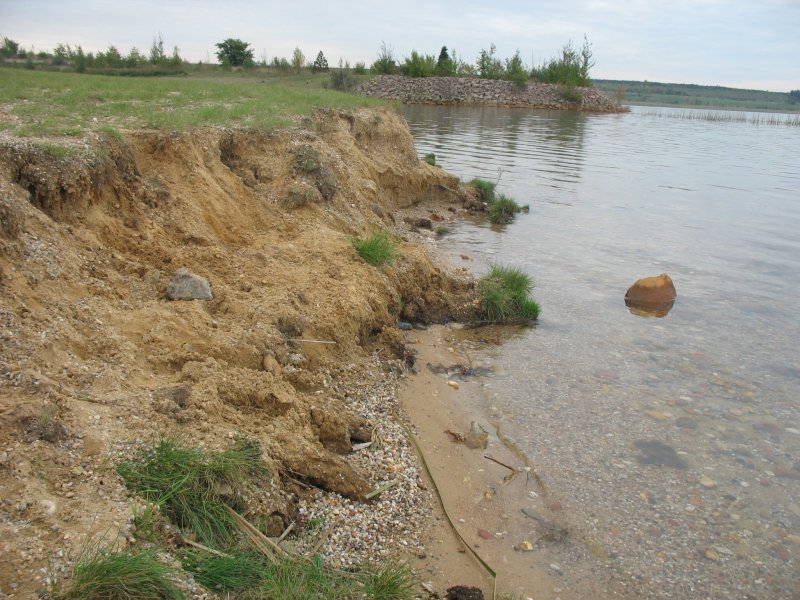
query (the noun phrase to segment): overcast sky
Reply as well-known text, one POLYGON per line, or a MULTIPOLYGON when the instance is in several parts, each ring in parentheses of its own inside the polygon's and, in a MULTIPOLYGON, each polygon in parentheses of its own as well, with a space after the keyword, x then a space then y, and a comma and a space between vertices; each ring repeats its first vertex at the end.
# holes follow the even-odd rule
POLYGON ((402 59, 414 49, 437 56, 442 44, 473 63, 480 50, 495 43, 499 57, 509 57, 518 49, 526 62, 538 63, 556 54, 568 39, 579 47, 586 33, 596 60, 593 77, 720 85, 781 91, 800 88, 800 0, 542 0, 525 2, 513 0, 442 2, 434 0, 285 1, 217 0, 0 0, 0 35, 10 37, 27 48, 50 51, 58 43, 81 44, 86 51, 104 50, 112 43, 125 54, 134 46, 147 53, 155 35, 162 34, 166 47, 179 46, 181 56, 192 61, 215 61, 215 43, 229 37, 244 39, 252 45, 256 59, 290 56, 297 45, 311 61, 321 49, 332 66, 340 60, 373 62, 383 41, 402 59))

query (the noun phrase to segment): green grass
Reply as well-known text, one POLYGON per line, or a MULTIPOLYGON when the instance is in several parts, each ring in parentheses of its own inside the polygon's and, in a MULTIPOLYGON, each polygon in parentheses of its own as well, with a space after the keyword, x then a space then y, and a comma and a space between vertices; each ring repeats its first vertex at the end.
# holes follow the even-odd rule
POLYGON ((353 238, 352 243, 358 254, 369 264, 378 267, 391 263, 398 257, 398 252, 393 242, 389 236, 385 231, 378 231, 365 238, 353 238))
POLYGON ((179 557, 184 570, 192 574, 196 582, 213 592, 237 592, 257 588, 261 583, 266 560, 264 556, 250 552, 232 552, 225 556, 217 556, 204 551, 192 549, 180 552, 179 557))
POLYGON ((56 593, 54 597, 58 600, 106 599, 111 600, 162 600, 183 599, 184 595, 171 580, 173 570, 157 560, 154 550, 119 552, 109 548, 98 548, 94 547, 80 558, 73 571, 72 582, 63 593, 56 593))
POLYGON ((390 561, 382 564, 373 569, 366 571, 363 577, 364 591, 367 597, 376 600, 399 600, 416 597, 414 593, 416 587, 413 574, 409 565, 405 563, 390 561))
POLYGON ((269 128, 289 125, 294 116, 308 114, 318 107, 345 109, 367 106, 387 106, 385 101, 323 89, 322 82, 328 75, 270 76, 241 75, 214 72, 207 75, 183 78, 165 77, 122 77, 28 70, 0 67, 0 103, 13 120, 5 120, 0 126, 19 136, 49 136, 76 135, 105 128, 122 129, 149 128, 184 130, 206 126, 269 128))
POLYGON ((534 285, 532 279, 528 275, 518 268, 497 265, 493 265, 488 274, 481 279, 478 284, 480 295, 481 317, 486 321, 492 323, 503 323, 536 320, 540 312, 540 305, 530 297, 534 285))
POLYGON ((423 157, 423 161, 431 165, 431 166, 435 166, 436 164, 436 157, 434 153, 428 153, 423 157))
POLYGON ((467 184, 477 189, 481 197, 482 201, 489 203, 493 202, 495 199, 495 195, 496 183, 479 178, 474 178, 467 184))
POLYGON ((146 451, 136 460, 120 464, 117 470, 130 490, 158 506, 162 514, 179 527, 193 532, 202 543, 224 548, 234 541, 237 528, 225 507, 226 503, 236 509, 241 505, 240 497, 252 484, 252 479, 264 470, 259 444, 249 441, 239 441, 229 449, 219 453, 205 453, 198 449, 183 447, 176 440, 164 439, 154 448, 146 451))
POLYGON ((492 224, 506 224, 512 221, 517 213, 521 212, 523 209, 516 201, 500 193, 490 205, 489 210, 489 219, 492 224))

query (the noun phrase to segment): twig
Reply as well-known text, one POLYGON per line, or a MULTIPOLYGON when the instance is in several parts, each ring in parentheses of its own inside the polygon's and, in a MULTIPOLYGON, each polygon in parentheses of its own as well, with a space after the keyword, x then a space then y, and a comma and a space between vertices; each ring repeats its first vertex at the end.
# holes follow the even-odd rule
POLYGON ((306 339, 294 338, 287 338, 287 341, 298 342, 308 343, 329 344, 337 344, 337 341, 317 340, 306 339))
POLYGON ((352 445, 352 451, 359 451, 368 448, 374 443, 371 441, 368 442, 366 442, 352 445))
POLYGON ((500 461, 496 459, 489 455, 484 455, 484 458, 489 460, 512 471, 513 472, 518 474, 519 470, 500 461))
POLYGON ((312 557, 317 554, 320 549, 326 542, 330 535, 331 531, 331 527, 330 526, 325 529, 317 542, 308 555, 308 556, 312 557))
POLYGON ((279 547, 234 510, 228 506, 224 505, 226 509, 253 544, 258 549, 272 562, 275 563, 276 559, 273 552, 277 552, 280 554, 286 554, 286 551, 279 547))
POLYGON ((396 479, 388 482, 382 486, 366 494, 365 497, 368 500, 378 495, 396 485, 400 482, 396 479))
POLYGON ((280 544, 291 531, 294 527, 295 526, 295 522, 293 521, 284 531, 279 537, 276 542, 276 544, 280 544))
POLYGON ((228 555, 215 549, 211 548, 199 543, 186 538, 182 538, 182 542, 189 545, 199 549, 210 553, 220 557, 228 558, 228 555))

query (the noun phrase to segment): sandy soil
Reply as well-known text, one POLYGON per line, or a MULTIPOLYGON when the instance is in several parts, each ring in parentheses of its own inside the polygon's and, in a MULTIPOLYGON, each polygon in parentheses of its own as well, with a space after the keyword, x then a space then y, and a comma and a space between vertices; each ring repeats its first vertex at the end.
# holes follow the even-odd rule
MULTIPOLYGON (((359 369, 378 353, 389 359, 411 361, 396 319, 425 323, 467 318, 474 313, 474 283, 468 272, 444 271, 430 262, 403 215, 429 215, 426 205, 460 207, 466 197, 456 178, 419 160, 404 122, 393 111, 325 112, 299 122, 293 129, 267 133, 216 129, 177 134, 154 131, 128 131, 123 139, 56 140, 57 146, 4 137, 0 141, 0 342, 0 596, 28 597, 64 576, 89 536, 99 533, 133 542, 130 500, 114 466, 160 435, 178 434, 192 444, 211 449, 225 447, 236 435, 259 439, 268 463, 314 487, 359 501, 375 484, 374 476, 347 458, 353 441, 364 439, 376 424, 347 409, 344 383, 360 380, 359 369), (351 238, 380 228, 394 232, 402 258, 382 270, 366 264, 353 250, 351 238), (182 266, 210 281, 213 300, 171 301, 164 295, 172 273, 182 266)), ((272 534, 297 518, 298 495, 289 478, 277 478, 252 510, 269 515, 272 534)))

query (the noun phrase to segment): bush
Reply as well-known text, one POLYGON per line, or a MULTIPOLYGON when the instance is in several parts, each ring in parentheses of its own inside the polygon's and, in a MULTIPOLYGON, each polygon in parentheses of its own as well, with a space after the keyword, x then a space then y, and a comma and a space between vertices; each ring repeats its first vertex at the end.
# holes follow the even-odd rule
POLYGON ((411 56, 406 58, 404 63, 401 68, 401 74, 413 77, 429 77, 436 75, 436 63, 435 58, 431 55, 424 55, 420 54, 416 51, 412 51, 411 56))
POLYGON ((394 57, 394 50, 383 41, 381 47, 377 60, 372 64, 371 69, 374 74, 393 74, 397 72, 397 66, 394 57))
POLYGON ((562 53, 560 58, 554 58, 531 71, 531 77, 537 81, 544 83, 559 84, 568 86, 591 87, 590 70, 594 65, 592 58, 591 45, 585 37, 584 44, 579 51, 573 48, 571 40, 562 47, 562 53))
POLYGON ((390 263, 397 258, 398 253, 392 241, 387 233, 383 231, 377 231, 365 239, 357 238, 352 240, 353 245, 359 255, 369 264, 378 267, 390 263))
POLYGON ((483 319, 490 323, 503 323, 536 320, 540 312, 540 307, 530 296, 534 285, 532 280, 528 275, 518 268, 493 265, 488 274, 479 281, 481 314, 483 319))
POLYGON ((423 157, 423 161, 432 166, 436 166, 436 158, 434 153, 428 153, 423 157))
POLYGON ((514 220, 515 215, 523 210, 517 202, 501 193, 492 203, 489 208, 489 219, 492 224, 506 224, 514 220))
POLYGON ((366 66, 364 62, 356 62, 353 68, 353 73, 357 75, 362 75, 366 74, 367 71, 366 66))
POLYGON ((358 84, 354 77, 350 74, 348 70, 342 68, 330 70, 330 87, 339 91, 349 92, 358 84))
POLYGON ((526 85, 529 78, 529 74, 523 63, 518 49, 512 59, 506 59, 504 79, 511 81, 519 88, 525 88, 526 85))
POLYGON ((574 86, 569 85, 565 85, 560 87, 559 94, 562 99, 568 102, 575 104, 579 104, 582 102, 583 96, 579 89, 574 86))

